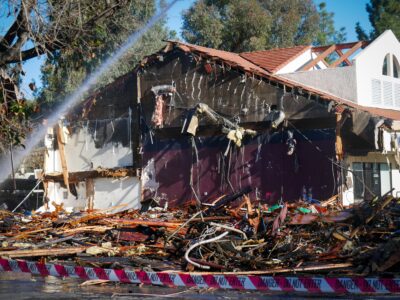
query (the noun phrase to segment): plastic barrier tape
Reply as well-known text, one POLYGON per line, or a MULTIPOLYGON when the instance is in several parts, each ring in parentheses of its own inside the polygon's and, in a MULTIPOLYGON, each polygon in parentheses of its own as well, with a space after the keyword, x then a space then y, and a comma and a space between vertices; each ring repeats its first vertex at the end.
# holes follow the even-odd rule
POLYGON ((248 290, 286 292, 326 293, 369 294, 387 294, 400 293, 400 278, 360 277, 332 277, 310 276, 253 276, 231 275, 198 274, 182 273, 147 272, 140 270, 136 271, 98 268, 75 266, 66 266, 54 264, 46 264, 21 260, 0 259, 0 272, 22 272, 45 276, 67 277, 78 278, 86 280, 101 279, 127 283, 161 285, 172 287, 185 287, 214 288, 248 290))

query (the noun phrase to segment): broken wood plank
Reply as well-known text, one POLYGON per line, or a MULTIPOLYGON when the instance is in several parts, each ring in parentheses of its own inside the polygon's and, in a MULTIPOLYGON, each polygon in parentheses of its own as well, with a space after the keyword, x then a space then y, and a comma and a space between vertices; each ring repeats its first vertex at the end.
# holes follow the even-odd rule
POLYGON ((60 157, 62 169, 63 177, 64 184, 65 184, 68 190, 68 192, 70 192, 69 183, 69 175, 66 158, 65 154, 65 150, 64 146, 65 144, 63 132, 63 128, 61 126, 57 125, 57 140, 60 157))
POLYGON ((19 239, 25 238, 29 235, 41 232, 49 231, 53 229, 54 228, 50 227, 48 228, 38 229, 36 230, 32 230, 21 232, 17 235, 14 236, 7 240, 8 242, 19 239))
POLYGON ((87 232, 98 233, 103 233, 109 230, 113 229, 113 227, 109 226, 105 226, 95 225, 93 226, 86 226, 70 229, 63 230, 56 232, 59 234, 69 235, 73 235, 79 233, 87 232))
MULTIPOLYGON (((309 266, 300 267, 292 268, 277 268, 266 270, 239 271, 231 272, 186 272, 186 274, 192 274, 201 275, 205 274, 220 275, 256 275, 271 274, 286 273, 297 272, 316 271, 327 270, 340 269, 354 266, 352 263, 338 263, 336 264, 325 264, 309 266)), ((168 271, 171 273, 176 273, 173 271, 168 271)), ((183 272, 178 272, 181 273, 183 272)))
POLYGON ((89 247, 70 247, 66 248, 61 248, 41 249, 37 249, 31 250, 33 249, 25 250, 0 251, 0 257, 18 258, 29 257, 53 256, 63 256, 76 254, 84 251, 89 247))
MULTIPOLYGON (((68 173, 69 182, 82 182, 89 178, 109 178, 124 177, 128 176, 129 177, 133 177, 137 175, 136 169, 130 168, 123 168, 124 172, 119 172, 122 168, 110 168, 112 169, 107 169, 73 172, 68 173)), ((50 174, 45 174, 43 178, 44 181, 48 181, 63 182, 63 173, 52 173, 50 174)))
POLYGON ((156 221, 137 219, 132 220, 124 219, 111 219, 107 218, 103 220, 109 223, 109 224, 122 225, 126 225, 130 226, 131 225, 140 225, 147 226, 162 227, 175 228, 179 227, 182 223, 173 222, 175 223, 170 222, 156 221))

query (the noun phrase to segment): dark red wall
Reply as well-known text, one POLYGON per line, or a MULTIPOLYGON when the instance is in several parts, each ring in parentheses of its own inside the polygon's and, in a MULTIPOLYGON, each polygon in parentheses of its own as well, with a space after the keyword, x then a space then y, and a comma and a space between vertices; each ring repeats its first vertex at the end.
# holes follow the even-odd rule
POLYGON ((176 205, 195 198, 190 185, 191 172, 193 172, 193 187, 203 203, 208 202, 223 194, 233 192, 223 174, 229 174, 229 179, 235 191, 250 185, 253 189, 252 198, 258 197, 270 203, 276 203, 281 197, 281 189, 283 193, 281 198, 285 201, 295 201, 301 196, 303 186, 311 187, 315 199, 324 200, 336 193, 334 171, 328 157, 335 158, 335 142, 333 130, 310 130, 303 133, 312 140, 312 145, 302 137, 296 134, 297 145, 295 154, 291 156, 286 155, 287 147, 284 142, 285 133, 276 133, 268 140, 268 136, 262 135, 249 141, 242 148, 232 147, 231 156, 223 157, 228 141, 224 136, 204 138, 195 138, 199 161, 197 162, 190 137, 160 140, 155 138, 153 144, 149 143, 145 145, 143 157, 145 165, 149 159, 155 158, 156 180, 159 184, 158 196, 165 194, 171 205, 176 205), (317 150, 316 146, 320 148, 323 153, 317 150))

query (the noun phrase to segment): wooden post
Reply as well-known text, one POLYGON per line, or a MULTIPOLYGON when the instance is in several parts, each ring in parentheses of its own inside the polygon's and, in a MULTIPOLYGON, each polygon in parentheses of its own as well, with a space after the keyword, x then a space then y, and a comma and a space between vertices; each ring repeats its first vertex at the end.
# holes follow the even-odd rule
POLYGON ((68 172, 67 163, 65 155, 65 147, 64 149, 65 140, 64 142, 62 127, 59 125, 57 125, 57 138, 58 148, 60 156, 61 163, 64 182, 64 183, 67 187, 69 193, 69 176, 68 172))
POLYGON ((87 178, 86 181, 86 193, 87 205, 87 209, 90 211, 92 211, 94 207, 94 196, 95 192, 94 187, 94 182, 93 178, 87 178))

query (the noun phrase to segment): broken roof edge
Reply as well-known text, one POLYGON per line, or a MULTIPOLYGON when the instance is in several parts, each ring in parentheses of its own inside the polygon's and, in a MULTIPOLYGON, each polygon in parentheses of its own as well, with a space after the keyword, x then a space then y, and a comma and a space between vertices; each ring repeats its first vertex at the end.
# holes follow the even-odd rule
POLYGON ((146 56, 141 60, 127 73, 118 77, 112 82, 98 89, 93 90, 91 93, 80 102, 81 105, 90 100, 102 94, 119 83, 121 83, 133 73, 137 73, 139 69, 147 66, 152 59, 156 58, 173 50, 177 45, 177 48, 186 53, 198 52, 200 54, 208 56, 213 59, 216 59, 222 61, 240 69, 244 72, 249 72, 277 85, 282 85, 287 87, 302 96, 314 97, 326 101, 333 101, 338 105, 344 105, 352 109, 356 109, 364 111, 372 115, 398 121, 400 121, 400 111, 397 111, 389 109, 377 108, 361 106, 355 103, 309 86, 299 82, 276 75, 270 73, 237 54, 232 52, 199 46, 175 40, 166 40, 167 45, 160 49, 159 51, 146 56), (240 62, 230 60, 237 57, 245 62, 246 66, 241 65, 240 62), (218 54, 232 55, 231 59, 225 59, 218 54), (216 55, 211 55, 211 51, 216 55))
POLYGON ((302 88, 310 92, 315 94, 319 94, 322 99, 329 100, 336 102, 337 104, 349 106, 350 108, 360 110, 368 113, 375 116, 390 119, 394 121, 400 121, 400 111, 389 109, 379 108, 375 107, 371 107, 360 105, 349 100, 338 97, 328 92, 319 90, 313 87, 307 85, 303 83, 298 82, 292 79, 285 78, 278 75, 273 75, 280 78, 278 79, 284 81, 289 85, 290 84, 298 88, 302 88))
POLYGON ((248 64, 254 66, 253 70, 242 67, 239 63, 235 63, 236 67, 240 68, 245 72, 250 72, 278 85, 280 84, 289 88, 296 92, 301 96, 305 96, 304 93, 326 101, 333 101, 338 105, 344 105, 351 109, 357 109, 368 113, 374 116, 381 117, 393 120, 400 120, 400 111, 389 109, 378 108, 362 106, 358 104, 334 95, 292 80, 280 76, 275 74, 271 74, 265 70, 255 65, 251 62, 235 53, 195 45, 179 41, 172 40, 168 40, 168 45, 163 50, 168 49, 164 53, 171 51, 175 48, 170 44, 178 46, 177 48, 186 53, 198 52, 201 54, 209 56, 214 59, 216 58, 222 61, 227 62, 223 57, 216 55, 221 52, 228 55, 230 54, 241 58, 247 61, 248 64), (215 55, 210 55, 211 52, 215 55))
MULTIPOLYGON (((263 74, 265 73, 268 74, 270 73, 268 71, 258 66, 252 62, 242 57, 237 53, 200 46, 180 41, 173 40, 169 40, 166 42, 176 45, 185 53, 195 51, 208 56, 211 58, 216 58, 228 63, 234 66, 238 66, 246 71, 263 74)), ((164 52, 168 52, 168 50, 172 50, 171 46, 167 45, 164 49, 164 52)))

